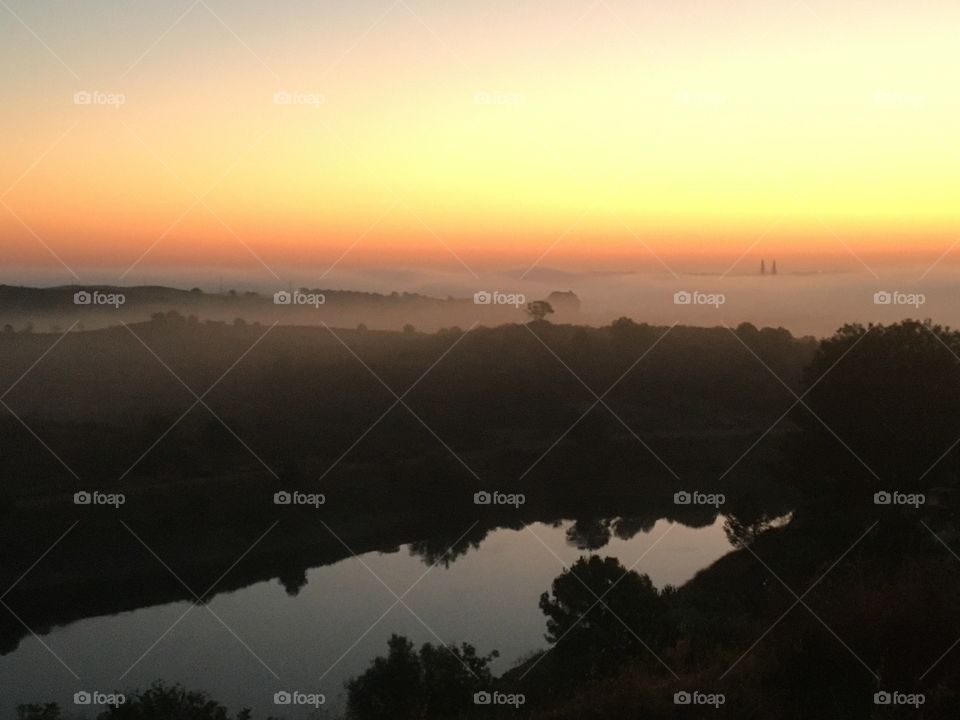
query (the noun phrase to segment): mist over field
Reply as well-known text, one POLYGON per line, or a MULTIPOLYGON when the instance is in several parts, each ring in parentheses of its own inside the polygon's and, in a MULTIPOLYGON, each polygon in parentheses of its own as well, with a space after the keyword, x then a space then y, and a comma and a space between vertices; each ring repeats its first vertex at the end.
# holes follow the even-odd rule
MULTIPOLYGON (((267 300, 275 291, 301 287, 323 291, 347 291, 385 295, 411 293, 442 301, 451 298, 464 301, 454 310, 440 303, 427 312, 408 307, 384 311, 381 306, 364 304, 359 297, 345 300, 340 313, 331 305, 313 313, 224 302, 195 309, 171 299, 121 313, 126 320, 146 319, 149 313, 172 309, 213 319, 232 320, 237 317, 259 321, 306 324, 339 323, 349 327, 361 322, 372 328, 400 329, 408 322, 427 332, 454 325, 524 321, 523 308, 470 307, 474 293, 482 291, 521 295, 528 301, 547 298, 552 292, 574 292, 582 303, 578 313, 558 316, 557 320, 601 327, 622 316, 662 326, 676 323, 711 327, 749 322, 757 326, 784 327, 796 335, 826 336, 845 323, 893 322, 911 316, 960 327, 960 289, 948 267, 880 268, 868 270, 862 267, 825 272, 797 272, 781 267, 777 275, 761 275, 753 260, 743 261, 729 272, 671 274, 664 270, 589 272, 548 268, 519 269, 480 273, 475 277, 463 269, 381 268, 336 271, 323 279, 295 270, 281 281, 258 274, 240 273, 211 276, 209 272, 159 271, 138 275, 135 282, 118 283, 114 272, 84 273, 84 285, 113 287, 146 284, 182 289, 199 288, 207 295, 257 292, 267 300), (673 294, 684 291, 723 297, 712 303, 677 305, 673 294), (888 304, 875 296, 878 292, 887 294, 888 304)), ((64 307, 64 318, 57 318, 55 307, 37 315, 27 306, 0 308, 18 322, 36 321, 37 331, 75 316, 72 307, 64 307)), ((31 272, 31 284, 50 287, 70 284, 62 277, 31 272)), ((88 314, 85 327, 109 325, 110 314, 93 322, 88 314)), ((0 280, 11 285, 22 284, 7 272, 0 280)))

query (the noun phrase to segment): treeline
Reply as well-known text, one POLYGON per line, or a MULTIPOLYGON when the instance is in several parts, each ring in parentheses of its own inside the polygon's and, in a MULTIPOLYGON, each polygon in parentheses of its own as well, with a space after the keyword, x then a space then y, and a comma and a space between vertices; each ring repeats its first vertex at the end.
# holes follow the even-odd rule
MULTIPOLYGON (((408 292, 383 293, 289 286, 285 283, 269 292, 225 288, 217 292, 209 292, 197 287, 188 290, 159 286, 64 286, 48 288, 17 287, 0 285, 0 329, 10 333, 61 332, 72 326, 83 329, 112 327, 120 322, 135 323, 155 313, 175 312, 186 316, 200 317, 215 322, 231 322, 240 317, 250 322, 315 325, 323 323, 347 327, 363 323, 383 329, 400 330, 407 324, 432 332, 442 327, 456 324, 469 325, 478 320, 490 325, 516 321, 524 316, 523 307, 498 303, 475 303, 473 297, 443 298, 408 292), (106 303, 77 304, 76 293, 98 294, 109 297, 106 303), (278 302, 273 293, 287 295, 287 302, 278 302), (290 294, 300 294, 294 300, 290 294)), ((575 319, 579 301, 571 302, 563 292, 550 297, 560 296, 555 309, 566 322, 575 319)))
POLYGON ((46 484, 66 489, 72 481, 63 463, 79 475, 135 480, 240 470, 320 476, 335 464, 338 472, 387 462, 397 469, 428 454, 449 459, 469 475, 493 470, 492 459, 519 474, 564 433, 564 446, 575 444, 604 463, 603 445, 641 435, 668 464, 690 462, 683 438, 721 439, 765 430, 792 402, 791 393, 817 346, 811 339, 796 339, 783 329, 655 327, 623 319, 604 329, 541 323, 423 333, 198 322, 171 312, 131 326, 57 336, 39 334, 0 336, 0 385, 7 387, 43 356, 4 400, 33 433, 8 413, 0 422, 12 445, 0 460, 9 493, 35 492, 46 484), (64 463, 44 450, 39 436, 64 463))

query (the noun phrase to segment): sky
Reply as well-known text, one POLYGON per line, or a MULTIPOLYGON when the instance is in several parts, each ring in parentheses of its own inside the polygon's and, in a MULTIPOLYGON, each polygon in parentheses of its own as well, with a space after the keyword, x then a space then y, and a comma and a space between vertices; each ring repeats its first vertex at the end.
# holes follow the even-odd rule
POLYGON ((883 267, 915 265, 919 273, 950 268, 960 231, 960 142, 960 6, 955 1, 679 0, 670 2, 362 0, 351 2, 220 0, 1 0, 0 5, 0 254, 4 281, 56 278, 128 281, 157 274, 235 273, 270 282, 296 274, 321 280, 364 267, 419 267, 476 277, 491 269, 570 268, 597 271, 649 268, 661 272, 755 272, 760 257, 777 258, 786 270, 881 272, 883 267))

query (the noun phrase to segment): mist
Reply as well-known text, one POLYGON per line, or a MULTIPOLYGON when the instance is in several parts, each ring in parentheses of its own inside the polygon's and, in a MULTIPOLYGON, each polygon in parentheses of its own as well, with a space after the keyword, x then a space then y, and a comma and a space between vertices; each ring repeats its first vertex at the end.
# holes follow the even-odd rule
POLYGON ((743 272, 744 262, 734 273, 672 273, 665 271, 576 271, 557 268, 507 269, 477 273, 463 269, 377 267, 341 269, 325 277, 311 276, 302 269, 276 272, 283 280, 246 271, 213 275, 200 270, 154 269, 118 284, 115 271, 84 271, 83 282, 49 273, 30 272, 28 284, 21 273, 18 285, 62 288, 61 301, 36 305, 29 301, 0 300, 0 322, 17 324, 33 323, 38 332, 79 321, 86 329, 146 319, 153 313, 172 310, 209 319, 353 327, 361 323, 374 329, 399 330, 410 323, 426 333, 450 326, 493 325, 526 320, 525 303, 502 306, 474 304, 475 293, 501 293, 527 302, 548 298, 552 292, 574 292, 581 303, 578 312, 555 307, 554 322, 603 326, 622 316, 657 325, 734 326, 745 321, 760 327, 784 327, 796 335, 828 336, 844 323, 894 322, 910 316, 953 326, 960 325, 960 291, 946 266, 924 277, 927 268, 883 268, 880 274, 864 267, 818 272, 797 272, 781 268, 778 275, 743 272), (106 312, 72 306, 70 289, 75 286, 127 289, 129 300, 124 307, 106 312), (272 294, 299 287, 328 294, 327 303, 320 308, 276 308, 271 301, 272 294), (201 290, 203 302, 155 292, 144 298, 128 289, 137 286, 201 290), (690 304, 676 304, 675 293, 691 293, 690 304))

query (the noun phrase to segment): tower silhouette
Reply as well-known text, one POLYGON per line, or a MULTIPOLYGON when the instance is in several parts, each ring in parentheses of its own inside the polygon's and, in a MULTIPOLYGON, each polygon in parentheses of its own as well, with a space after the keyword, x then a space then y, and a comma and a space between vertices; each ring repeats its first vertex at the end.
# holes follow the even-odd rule
POLYGON ((766 275, 766 269, 765 260, 761 259, 760 271, 761 275, 766 275))
POLYGON ((777 264, 775 258, 772 263, 772 274, 775 275, 777 274, 777 264))

